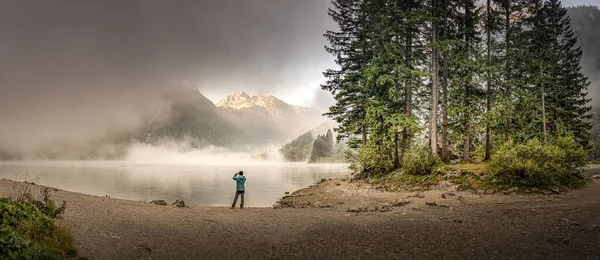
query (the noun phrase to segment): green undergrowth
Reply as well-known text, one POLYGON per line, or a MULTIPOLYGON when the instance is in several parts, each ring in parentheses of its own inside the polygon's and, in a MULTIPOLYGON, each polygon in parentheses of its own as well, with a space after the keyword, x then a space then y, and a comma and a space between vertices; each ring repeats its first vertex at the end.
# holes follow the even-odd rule
POLYGON ((378 175, 370 179, 370 183, 381 189, 389 191, 423 191, 437 188, 444 184, 451 184, 459 185, 457 190, 493 190, 497 192, 510 190, 516 187, 518 192, 529 192, 534 191, 545 192, 549 190, 555 190, 574 189, 579 188, 590 182, 590 180, 573 177, 562 183, 556 183, 552 185, 534 185, 530 182, 511 182, 499 177, 494 171, 490 162, 471 162, 467 163, 447 165, 443 164, 436 164, 432 173, 425 175, 406 174, 402 169, 397 170, 391 173, 387 174, 378 175))
POLYGON ((42 190, 39 199, 35 198, 31 194, 28 189, 24 192, 10 198, 0 198, 0 259, 71 259, 76 257, 76 252, 73 246, 72 238, 69 231, 62 226, 56 226, 55 219, 65 210, 65 204, 58 206, 50 199, 48 187, 42 190))
POLYGON ((504 184, 525 187, 546 188, 558 186, 569 188, 579 188, 589 181, 584 179, 582 175, 582 169, 588 162, 588 157, 584 148, 569 136, 551 138, 547 143, 534 139, 521 143, 508 142, 500 146, 492 159, 490 166, 491 173, 499 182, 504 184))
POLYGON ((432 171, 428 174, 407 174, 403 169, 399 169, 388 174, 377 175, 370 180, 370 183, 386 190, 391 191, 407 190, 410 191, 419 191, 433 189, 437 187, 442 182, 465 185, 470 188, 483 188, 490 184, 480 180, 481 176, 485 176, 489 170, 489 165, 486 163, 479 163, 459 164, 449 165, 441 163, 437 163, 431 167, 432 171))
POLYGON ((447 165, 432 156, 428 146, 417 146, 409 150, 404 156, 402 162, 403 167, 387 174, 371 175, 371 183, 387 190, 424 190, 433 188, 444 181, 460 184, 459 189, 489 190, 498 191, 509 189, 514 191, 515 189, 545 192, 551 190, 580 188, 591 181, 582 177, 582 169, 588 162, 588 156, 586 150, 569 135, 550 137, 546 142, 536 139, 520 142, 509 141, 498 146, 495 150, 490 161, 469 161, 447 165))

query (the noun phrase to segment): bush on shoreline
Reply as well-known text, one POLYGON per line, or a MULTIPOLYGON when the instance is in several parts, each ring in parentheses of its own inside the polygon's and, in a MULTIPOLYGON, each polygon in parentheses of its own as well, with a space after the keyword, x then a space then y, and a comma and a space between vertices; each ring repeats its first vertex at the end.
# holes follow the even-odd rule
POLYGON ((469 189, 504 190, 512 187, 533 188, 544 190, 561 187, 566 188, 578 188, 589 182, 582 175, 582 168, 588 163, 586 150, 570 136, 563 136, 550 139, 547 144, 535 139, 522 143, 507 142, 499 146, 490 162, 475 162, 447 165, 437 162, 426 147, 415 147, 407 152, 404 157, 403 168, 384 174, 374 174, 371 184, 389 187, 389 190, 406 189, 428 189, 445 180, 453 183, 460 184, 469 189))
POLYGON ((53 218, 57 217, 64 209, 64 202, 61 207, 57 207, 49 197, 47 188, 42 191, 42 200, 35 200, 29 193, 23 194, 18 199, 8 198, 0 198, 0 259, 67 259, 76 255, 75 251, 72 244, 72 239, 68 232, 62 227, 57 227, 53 218))
POLYGON ((501 182, 509 185, 544 188, 556 186, 578 187, 585 183, 581 174, 581 170, 587 163, 587 154, 583 147, 576 142, 571 136, 552 138, 545 146, 541 141, 534 139, 524 143, 516 144, 510 141, 500 146, 492 159, 490 166, 492 174, 501 182))

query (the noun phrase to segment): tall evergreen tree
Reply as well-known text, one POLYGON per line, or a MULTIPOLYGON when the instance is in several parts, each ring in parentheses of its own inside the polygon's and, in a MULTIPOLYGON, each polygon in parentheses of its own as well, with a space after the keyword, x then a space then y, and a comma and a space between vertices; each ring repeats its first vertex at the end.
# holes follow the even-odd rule
POLYGON ((481 98, 483 94, 479 80, 482 71, 481 44, 480 33, 477 29, 479 8, 476 8, 475 1, 471 0, 462 0, 458 1, 461 12, 457 18, 457 38, 456 42, 451 50, 450 59, 451 75, 450 89, 449 91, 450 99, 454 101, 449 104, 451 129, 462 145, 462 157, 465 161, 470 159, 475 133, 475 127, 479 122, 479 114, 481 110, 481 98))
POLYGON ((588 80, 581 71, 580 61, 582 54, 581 48, 577 44, 577 40, 571 28, 570 19, 567 14, 567 10, 561 4, 560 0, 548 0, 544 6, 544 14, 547 18, 547 24, 550 28, 548 38, 553 47, 551 50, 557 50, 552 53, 557 57, 551 57, 555 62, 549 67, 553 69, 548 86, 548 117, 552 124, 550 127, 554 134, 560 134, 561 128, 574 134, 577 141, 586 146, 589 139, 589 132, 590 127, 589 120, 591 116, 588 112, 592 109, 588 104, 590 100, 586 98, 587 94, 588 80))
POLYGON ((441 147, 442 146, 441 156, 444 160, 448 158, 448 148, 449 144, 448 139, 448 121, 449 107, 448 103, 449 67, 449 53, 451 22, 450 22, 452 3, 454 1, 448 0, 443 0, 440 9, 442 10, 441 35, 441 39, 439 42, 441 46, 442 50, 441 64, 442 70, 441 83, 442 87, 441 91, 442 97, 442 103, 441 107, 442 113, 442 125, 441 129, 442 141, 441 147))
POLYGON ((496 86, 499 78, 498 73, 501 67, 500 59, 496 58, 499 54, 497 40, 501 28, 500 24, 501 20, 500 16, 500 12, 495 9, 498 7, 492 0, 487 0, 483 14, 482 13, 484 22, 483 29, 486 36, 485 52, 486 50, 485 65, 485 81, 486 86, 485 95, 486 108, 485 113, 485 151, 484 160, 490 160, 491 158, 493 137, 492 136, 492 128, 494 127, 493 118, 496 116, 493 112, 493 99, 495 99, 495 93, 498 87, 496 86))
POLYGON ((329 69, 324 72, 324 76, 329 80, 321 88, 332 93, 337 102, 331 107, 326 115, 336 120, 340 126, 337 128, 338 138, 350 138, 349 146, 356 147, 366 143, 368 127, 364 122, 366 111, 365 105, 368 98, 361 83, 364 68, 368 63, 371 56, 365 32, 365 27, 367 20, 363 0, 333 0, 334 9, 329 9, 328 13, 339 27, 339 31, 327 31, 324 35, 329 42, 329 46, 326 46, 326 50, 336 57, 336 64, 341 68, 337 69, 329 69), (360 140, 355 140, 354 136, 361 136, 360 140))
POLYGON ((586 98, 588 81, 581 71, 579 62, 582 54, 581 49, 575 45, 577 41, 570 27, 570 21, 565 8, 561 6, 560 1, 556 0, 541 1, 537 0, 530 3, 532 7, 532 14, 527 20, 532 29, 526 33, 528 41, 528 51, 532 60, 527 64, 528 81, 530 88, 529 94, 533 95, 537 101, 539 113, 528 120, 537 123, 537 131, 532 127, 529 136, 538 136, 544 139, 549 135, 559 135, 570 131, 575 136, 576 140, 582 144, 587 146, 590 112, 591 107, 587 104, 590 100, 586 98))
POLYGON ((334 145, 333 134, 331 130, 332 129, 328 129, 328 130, 324 138, 325 141, 327 145, 326 147, 326 151, 330 154, 334 147, 334 145))
POLYGON ((515 117, 516 105, 515 88, 519 88, 523 83, 524 74, 522 72, 523 64, 527 61, 522 57, 526 41, 523 36, 523 28, 526 27, 523 20, 531 10, 528 6, 528 0, 492 0, 498 7, 499 17, 501 20, 498 25, 500 25, 498 38, 499 52, 496 57, 501 66, 497 70, 500 74, 498 79, 496 101, 497 103, 495 108, 498 120, 494 120, 497 125, 499 135, 496 141, 503 142, 512 139, 515 129, 515 117))

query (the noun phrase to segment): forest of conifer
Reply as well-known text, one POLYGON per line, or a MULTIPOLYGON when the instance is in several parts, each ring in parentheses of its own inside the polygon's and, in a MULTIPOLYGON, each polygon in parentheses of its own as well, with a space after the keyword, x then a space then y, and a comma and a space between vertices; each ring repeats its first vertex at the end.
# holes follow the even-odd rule
MULTIPOLYGON (((346 139, 355 152, 356 170, 364 177, 386 174, 397 169, 410 168, 415 154, 426 150, 427 160, 434 162, 490 162, 496 176, 508 181, 539 185, 552 185, 568 182, 587 161, 585 150, 589 147, 590 107, 587 92, 588 80, 580 69, 581 50, 571 28, 567 10, 558 0, 426 0, 334 0, 328 15, 338 24, 338 29, 325 32, 329 43, 326 50, 335 57, 338 67, 325 70, 328 81, 321 87, 333 94, 336 102, 326 114, 338 122, 338 139, 346 139)), ((433 165, 419 174, 429 174, 433 165)))

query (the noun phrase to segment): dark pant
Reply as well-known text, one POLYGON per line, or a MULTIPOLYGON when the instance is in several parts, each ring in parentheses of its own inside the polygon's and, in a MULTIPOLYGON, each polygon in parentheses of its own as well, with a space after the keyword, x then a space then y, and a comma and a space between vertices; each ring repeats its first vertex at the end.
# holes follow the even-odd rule
POLYGON ((235 196, 232 206, 233 209, 235 206, 239 195, 241 194, 241 199, 240 208, 243 208, 244 204, 244 191, 237 190, 235 196))

